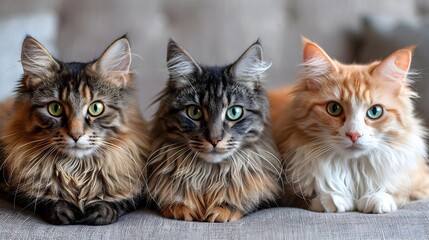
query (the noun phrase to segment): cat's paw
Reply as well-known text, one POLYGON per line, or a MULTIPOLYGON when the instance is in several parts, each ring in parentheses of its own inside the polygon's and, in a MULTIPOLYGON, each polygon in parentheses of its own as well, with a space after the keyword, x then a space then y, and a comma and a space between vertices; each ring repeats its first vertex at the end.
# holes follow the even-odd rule
POLYGON ((85 207, 84 216, 81 221, 82 224, 95 225, 105 225, 110 224, 116 222, 118 218, 118 214, 116 210, 110 203, 103 201, 98 201, 100 202, 95 202, 90 204, 85 207))
POLYGON ((335 193, 324 193, 326 194, 321 194, 314 198, 311 203, 310 210, 321 212, 343 212, 350 211, 354 210, 354 202, 352 198, 335 193))
POLYGON ((168 218, 177 219, 175 220, 195 221, 202 221, 201 216, 200 218, 198 214, 184 204, 178 204, 176 205, 171 205, 166 207, 162 209, 162 215, 168 218))
POLYGON ((64 201, 59 201, 55 203, 54 202, 53 206, 47 206, 42 209, 39 210, 41 215, 43 219, 49 223, 57 225, 63 225, 76 224, 81 216, 81 213, 79 209, 75 206, 64 201))
POLYGON ((229 222, 236 221, 242 218, 242 214, 239 210, 235 210, 228 207, 220 206, 216 207, 215 207, 207 212, 206 215, 206 221, 211 222, 229 222))
POLYGON ((394 211, 398 210, 397 209, 397 205, 394 199, 390 194, 384 192, 380 192, 374 194, 366 195, 359 199, 357 203, 357 210, 361 212, 368 213, 386 213, 394 211))

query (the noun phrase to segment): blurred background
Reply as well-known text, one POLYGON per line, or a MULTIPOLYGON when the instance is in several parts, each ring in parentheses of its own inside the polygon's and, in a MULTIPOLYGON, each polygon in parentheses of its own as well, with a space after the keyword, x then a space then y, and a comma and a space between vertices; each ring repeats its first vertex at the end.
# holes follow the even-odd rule
POLYGON ((364 63, 385 57, 396 49, 413 44, 418 44, 414 57, 413 68, 419 72, 414 85, 422 96, 417 103, 419 113, 429 119, 429 40, 429 0, 235 0, 204 1, 200 0, 90 0, 84 1, 70 0, 0 0, 0 100, 13 95, 13 88, 23 72, 19 63, 21 43, 26 34, 30 34, 41 42, 57 58, 64 61, 89 61, 97 58, 112 41, 127 33, 134 53, 133 68, 137 74, 137 87, 139 91, 139 99, 146 118, 151 119, 154 109, 148 106, 165 84, 168 75, 166 69, 166 47, 169 36, 190 52, 199 63, 221 65, 233 62, 251 44, 260 37, 264 49, 264 58, 272 62, 272 66, 268 72, 266 84, 268 89, 274 89, 292 83, 296 78, 301 60, 301 45, 300 36, 304 36, 316 42, 325 49, 330 56, 345 63, 364 63))

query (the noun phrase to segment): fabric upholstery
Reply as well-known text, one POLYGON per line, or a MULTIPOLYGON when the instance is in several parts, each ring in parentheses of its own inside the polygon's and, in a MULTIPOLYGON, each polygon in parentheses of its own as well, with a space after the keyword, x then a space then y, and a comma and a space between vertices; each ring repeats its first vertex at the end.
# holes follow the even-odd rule
POLYGON ((355 212, 343 213, 320 213, 294 208, 274 208, 257 211, 236 222, 230 223, 207 223, 178 221, 164 218, 154 212, 146 210, 139 210, 125 215, 116 223, 105 226, 83 226, 79 225, 65 226, 56 226, 48 224, 26 211, 19 212, 12 209, 12 205, 0 200, 0 238, 5 239, 129 239, 261 239, 414 239, 427 239, 429 235, 429 201, 414 202, 395 212, 386 214, 367 214, 355 212))

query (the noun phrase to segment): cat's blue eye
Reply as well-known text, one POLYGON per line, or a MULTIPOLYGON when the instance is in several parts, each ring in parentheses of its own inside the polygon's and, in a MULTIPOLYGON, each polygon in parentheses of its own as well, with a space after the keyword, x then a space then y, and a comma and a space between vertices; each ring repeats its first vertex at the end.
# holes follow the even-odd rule
POLYGON ((339 103, 335 102, 332 102, 328 103, 327 107, 327 111, 330 115, 334 116, 338 116, 342 114, 343 109, 341 105, 339 103))
POLYGON ((51 115, 55 117, 59 117, 63 113, 64 109, 61 103, 57 102, 52 102, 50 103, 49 103, 48 107, 48 111, 51 115))
POLYGON ((226 118, 231 121, 236 121, 240 119, 243 115, 244 111, 242 107, 240 106, 233 106, 229 108, 228 107, 226 114, 226 118))
POLYGON ((367 117, 368 117, 372 119, 377 119, 381 117, 383 113, 383 109, 382 107, 378 105, 373 105, 375 106, 370 107, 367 112, 367 117))
POLYGON ((201 108, 195 105, 192 105, 187 107, 187 111, 186 111, 188 116, 192 119, 195 120, 200 120, 202 118, 203 114, 201 108))
POLYGON ((95 117, 101 115, 103 113, 104 109, 104 105, 103 103, 99 101, 95 101, 89 105, 88 112, 91 116, 95 117))

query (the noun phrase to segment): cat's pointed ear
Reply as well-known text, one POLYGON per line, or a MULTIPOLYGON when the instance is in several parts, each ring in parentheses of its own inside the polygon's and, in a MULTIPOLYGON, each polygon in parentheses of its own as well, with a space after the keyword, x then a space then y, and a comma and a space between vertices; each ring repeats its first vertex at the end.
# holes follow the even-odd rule
POLYGON ((303 37, 302 36, 303 48, 303 63, 305 68, 313 75, 320 76, 332 72, 338 72, 338 68, 334 62, 327 54, 322 48, 315 43, 303 37))
POLYGON ((24 79, 23 77, 24 85, 28 87, 34 86, 53 75, 55 71, 59 70, 60 66, 59 64, 52 56, 45 47, 36 40, 30 36, 27 36, 24 40, 22 47, 21 56, 21 63, 23 68, 24 74, 24 79))
POLYGON ((264 61, 263 60, 263 50, 261 45, 258 40, 247 49, 238 59, 232 66, 230 72, 238 81, 242 81, 249 84, 253 87, 255 82, 260 80, 263 73, 269 69, 272 64, 264 61))
POLYGON ((190 76, 195 73, 200 74, 202 73, 202 69, 187 51, 170 38, 168 43, 167 52, 167 65, 170 77, 170 81, 174 83, 175 87, 181 88, 190 84, 192 79, 190 76))
POLYGON ((317 88, 318 83, 315 78, 328 74, 338 72, 338 68, 335 63, 322 48, 315 43, 303 37, 302 36, 303 48, 303 58, 304 76, 307 80, 307 84, 310 89, 317 88))
POLYGON ((391 81, 391 86, 397 90, 401 88, 407 79, 407 75, 409 71, 412 59, 412 54, 416 46, 412 46, 412 47, 401 49, 395 52, 386 58, 378 64, 372 72, 372 76, 377 79, 391 81))
POLYGON ((124 36, 117 40, 112 43, 103 53, 99 59, 92 64, 92 69, 100 74, 105 77, 105 79, 120 87, 125 87, 130 79, 129 77, 131 62, 131 48, 128 39, 124 36))

